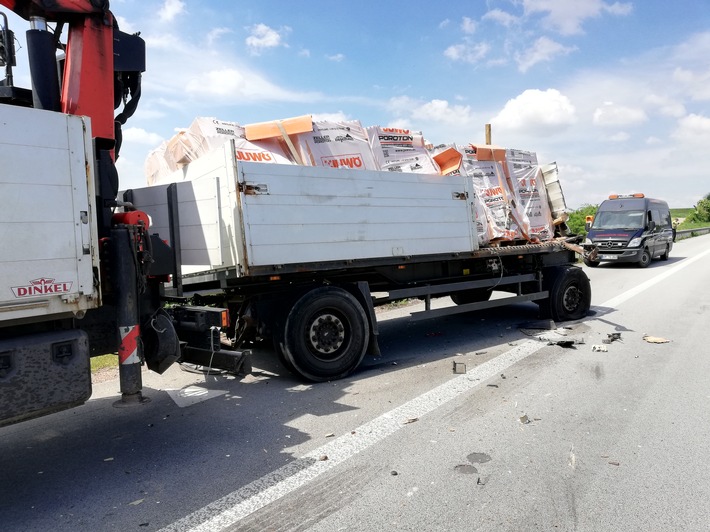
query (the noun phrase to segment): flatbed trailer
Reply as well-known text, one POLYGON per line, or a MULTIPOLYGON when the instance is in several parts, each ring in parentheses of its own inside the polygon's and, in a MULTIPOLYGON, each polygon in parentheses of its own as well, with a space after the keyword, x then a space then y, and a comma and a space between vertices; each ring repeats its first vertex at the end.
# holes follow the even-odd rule
POLYGON ((574 238, 562 237, 542 243, 501 243, 479 247, 476 219, 476 195, 468 177, 336 169, 238 161, 233 144, 229 144, 193 162, 174 175, 174 182, 124 192, 123 200, 151 216, 152 224, 162 235, 170 235, 170 248, 175 252, 172 283, 165 287, 165 297, 229 307, 233 320, 230 333, 234 348, 255 337, 272 337, 281 360, 297 374, 314 382, 340 378, 357 368, 366 353, 378 354, 376 306, 407 298, 424 299, 425 309, 412 315, 416 320, 533 300, 539 305, 541 314, 560 321, 580 319, 588 312, 592 295, 588 279, 575 263, 574 238), (431 298, 450 296, 457 306, 432 310, 431 298), (489 299, 493 290, 512 294, 504 298, 489 299))

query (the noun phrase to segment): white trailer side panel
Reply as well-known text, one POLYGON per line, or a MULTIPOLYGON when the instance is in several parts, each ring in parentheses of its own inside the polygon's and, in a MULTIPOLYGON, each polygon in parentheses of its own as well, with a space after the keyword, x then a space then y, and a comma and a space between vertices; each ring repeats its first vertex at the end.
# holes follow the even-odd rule
MULTIPOLYGON (((228 144, 198 159, 173 175, 178 194, 182 273, 206 272, 229 269, 237 276, 250 276, 254 270, 298 264, 298 269, 328 269, 328 263, 356 260, 383 259, 470 252, 477 249, 473 195, 463 177, 309 167, 236 161, 232 145, 228 144)), ((167 184, 133 190, 133 200, 136 207, 148 213, 152 219, 152 232, 157 232, 166 240, 169 234, 167 184)))
POLYGON ((28 320, 39 316, 80 315, 85 310, 100 305, 100 295, 95 284, 98 267, 98 240, 93 219, 95 212, 94 174, 90 127, 86 118, 26 108, 2 106, 0 117, 0 159, 2 166, 0 177, 0 287, 0 321, 28 320))
MULTIPOLYGON (((234 268, 243 261, 243 235, 236 191, 235 163, 231 143, 203 156, 172 175, 172 180, 176 189, 179 207, 178 211, 181 248, 180 261, 183 273, 191 273, 234 268)), ((151 216, 151 233, 157 233, 171 245, 168 200, 168 184, 161 184, 156 186, 132 190, 133 204, 151 216)))
POLYGON ((470 252, 478 248, 471 205, 467 198, 464 180, 458 176, 442 176, 395 172, 357 171, 312 167, 239 163, 239 178, 242 190, 243 222, 249 267, 296 264, 470 252))

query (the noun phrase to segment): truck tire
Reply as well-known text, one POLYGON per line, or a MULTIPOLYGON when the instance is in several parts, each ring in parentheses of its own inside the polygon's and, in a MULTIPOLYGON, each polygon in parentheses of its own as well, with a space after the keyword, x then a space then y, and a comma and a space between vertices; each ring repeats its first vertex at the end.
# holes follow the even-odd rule
POLYGON ((544 272, 543 286, 549 293, 549 298, 540 302, 540 313, 542 318, 551 318, 556 321, 564 321, 577 320, 586 316, 590 308, 591 300, 591 289, 589 279, 581 268, 573 266, 550 268, 544 272))
POLYGON ((645 268, 649 266, 651 262, 651 255, 648 249, 649 248, 644 248, 640 259, 637 264, 641 268, 645 268))
POLYGON ((473 303, 488 301, 492 295, 492 290, 488 288, 476 288, 453 293, 449 296, 456 305, 463 305, 473 303))
POLYGON ((366 352, 369 335, 369 325, 365 311, 354 296, 342 288, 330 286, 324 286, 315 289, 302 296, 291 309, 286 320, 283 336, 282 351, 288 367, 307 380, 320 382, 342 378, 352 372, 361 362, 366 352))

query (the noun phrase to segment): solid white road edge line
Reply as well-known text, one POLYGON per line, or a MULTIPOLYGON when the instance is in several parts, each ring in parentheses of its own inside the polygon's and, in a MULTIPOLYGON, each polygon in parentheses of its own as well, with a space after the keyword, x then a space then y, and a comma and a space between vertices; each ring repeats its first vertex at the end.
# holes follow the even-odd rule
POLYGON ((415 418, 419 418, 495 376, 544 347, 548 344, 537 340, 528 340, 523 343, 467 372, 354 429, 352 433, 346 434, 314 450, 300 458, 262 477, 164 528, 159 532, 211 532, 225 528, 310 482, 323 473, 339 465, 361 451, 365 450, 407 426, 406 421, 415 418), (328 460, 319 460, 324 454, 328 460))
MULTIPOLYGON (((254 512, 292 492, 362 451, 372 446, 406 426, 405 421, 423 416, 531 355, 547 344, 539 341, 529 340, 505 353, 447 382, 355 429, 353 434, 345 435, 264 476, 160 530, 159 532, 212 532, 232 525, 254 512), (324 454, 328 460, 319 460, 324 454)), ((708 250, 691 259, 687 259, 657 276, 593 308, 597 310, 616 307, 654 285, 709 254, 708 250)))
POLYGON ((678 264, 666 270, 662 273, 619 295, 614 297, 598 306, 593 306, 593 310, 602 311, 608 308, 614 308, 651 287, 704 257, 710 253, 710 249, 690 259, 685 259, 678 264))

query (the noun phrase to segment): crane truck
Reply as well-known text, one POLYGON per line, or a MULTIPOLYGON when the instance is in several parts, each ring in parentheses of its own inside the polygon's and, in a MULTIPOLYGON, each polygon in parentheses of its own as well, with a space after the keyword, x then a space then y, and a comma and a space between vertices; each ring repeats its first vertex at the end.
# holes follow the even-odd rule
POLYGON ((0 4, 32 22, 27 37, 32 89, 16 88, 11 74, 15 61, 12 33, 4 19, 0 57, 6 76, 0 84, 0 196, 4 201, 0 219, 0 427, 82 404, 91 396, 90 357, 118 352, 122 406, 143 403, 141 367, 162 373, 175 362, 188 362, 238 373, 250 370, 250 342, 269 337, 286 368, 309 381, 338 379, 354 371, 367 353, 378 354, 377 306, 409 297, 424 300, 424 310, 411 315, 416 320, 528 301, 538 303, 541 315, 564 321, 584 318, 591 304, 589 279, 575 263, 575 239, 562 235, 546 241, 512 242, 504 246, 479 245, 476 223, 476 193, 469 178, 460 174, 434 175, 255 163, 239 157, 233 141, 190 163, 169 183, 120 191, 115 162, 120 153, 121 127, 137 108, 146 49, 141 37, 120 32, 106 0, 0 0, 0 4), (450 296, 456 305, 433 309, 432 298, 450 296), (494 290, 508 296, 490 298, 494 290), (66 45, 59 39, 66 26, 66 45))
POLYGON ((171 270, 170 251, 159 235, 150 233, 148 216, 129 206, 117 213, 118 178, 115 163, 121 147, 121 127, 135 110, 141 94, 141 74, 145 69, 145 42, 138 36, 120 32, 106 0, 0 0, 0 4, 32 23, 26 35, 32 89, 15 86, 12 69, 16 65, 14 37, 4 13, 0 45, 0 65, 5 66, 5 77, 0 83, 0 196, 4 205, 0 217, 0 426, 80 405, 91 396, 90 356, 118 352, 121 393, 120 404, 139 404, 147 399, 141 394, 143 364, 162 374, 177 359, 199 362, 211 357, 213 366, 236 370, 248 362, 247 353, 221 349, 220 332, 229 320, 224 309, 173 305, 166 311, 160 298, 161 286, 171 270), (66 29, 66 43, 60 41, 66 29))

